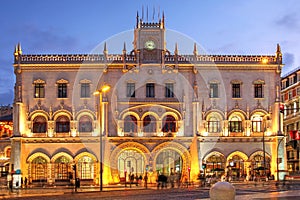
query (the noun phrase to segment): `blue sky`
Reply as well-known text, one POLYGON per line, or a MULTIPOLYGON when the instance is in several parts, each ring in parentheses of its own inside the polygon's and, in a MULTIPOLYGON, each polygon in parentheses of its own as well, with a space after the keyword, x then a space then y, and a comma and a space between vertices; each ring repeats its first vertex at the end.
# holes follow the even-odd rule
MULTIPOLYGON (((208 54, 274 54, 276 50, 276 44, 280 43, 283 53, 285 66, 282 73, 286 73, 294 68, 300 66, 300 2, 296 0, 253 0, 249 1, 239 0, 163 0, 117 0, 113 1, 89 0, 31 0, 21 1, 1 0, 0 15, 0 75, 0 105, 13 104, 13 89, 15 80, 12 66, 14 46, 20 41, 24 54, 65 54, 88 53, 99 44, 112 36, 134 28, 136 12, 139 11, 140 15, 144 6, 144 19, 146 19, 146 8, 148 7, 150 20, 154 9, 157 16, 160 8, 160 15, 164 10, 166 21, 166 28, 184 34, 202 46, 208 54)), ((123 47, 123 41, 120 45, 120 54, 123 47)), ((192 46, 190 52, 192 55, 192 46)))

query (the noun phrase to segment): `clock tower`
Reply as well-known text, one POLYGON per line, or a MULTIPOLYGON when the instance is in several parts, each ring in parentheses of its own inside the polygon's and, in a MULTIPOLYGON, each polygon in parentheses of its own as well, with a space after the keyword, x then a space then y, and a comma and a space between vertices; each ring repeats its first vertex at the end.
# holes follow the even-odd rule
POLYGON ((161 63, 162 53, 166 50, 165 43, 165 35, 164 14, 163 14, 162 18, 157 22, 145 22, 142 20, 144 19, 139 17, 138 13, 137 12, 136 21, 136 26, 134 32, 134 49, 135 53, 139 55, 139 62, 142 63, 161 63))

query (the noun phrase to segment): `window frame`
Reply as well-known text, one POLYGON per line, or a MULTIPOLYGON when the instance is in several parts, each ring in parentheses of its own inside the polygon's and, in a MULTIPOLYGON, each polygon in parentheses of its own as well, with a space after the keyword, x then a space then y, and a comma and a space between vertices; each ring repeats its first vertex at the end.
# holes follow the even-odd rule
POLYGON ((131 98, 135 98, 135 83, 129 82, 131 83, 127 83, 126 86, 126 97, 131 98))
POLYGON ((57 88, 57 93, 58 91, 57 96, 59 98, 67 98, 67 94, 68 90, 67 92, 68 84, 66 83, 58 83, 57 88))
POLYGON ((232 98, 241 98, 241 83, 232 83, 232 98))
POLYGON ((255 83, 254 86, 254 98, 264 98, 264 88, 262 83, 255 83))
POLYGON ((155 83, 146 83, 146 97, 149 98, 155 98, 155 83))
POLYGON ((209 86, 209 98, 219 98, 219 84, 217 83, 210 83, 209 86))
POLYGON ((90 83, 81 83, 81 87, 80 98, 90 98, 91 96, 90 87, 90 83))
POLYGON ((34 98, 45 98, 45 84, 43 83, 35 83, 34 86, 34 98))
POLYGON ((168 98, 173 98, 174 96, 174 83, 165 83, 165 97, 168 98))

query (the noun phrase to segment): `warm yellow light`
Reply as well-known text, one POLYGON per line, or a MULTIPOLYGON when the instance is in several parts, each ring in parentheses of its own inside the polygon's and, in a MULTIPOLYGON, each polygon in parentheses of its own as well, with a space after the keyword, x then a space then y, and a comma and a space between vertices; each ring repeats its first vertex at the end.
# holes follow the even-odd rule
POLYGON ((93 95, 97 95, 101 93, 106 92, 110 89, 110 86, 108 85, 104 85, 99 89, 101 90, 97 90, 97 91, 93 93, 93 95))
POLYGON ((104 85, 103 87, 102 85, 101 91, 103 92, 107 92, 110 88, 110 86, 108 85, 104 85))
POLYGON ((267 62, 268 64, 268 59, 267 58, 263 58, 262 61, 262 63, 266 64, 267 62))

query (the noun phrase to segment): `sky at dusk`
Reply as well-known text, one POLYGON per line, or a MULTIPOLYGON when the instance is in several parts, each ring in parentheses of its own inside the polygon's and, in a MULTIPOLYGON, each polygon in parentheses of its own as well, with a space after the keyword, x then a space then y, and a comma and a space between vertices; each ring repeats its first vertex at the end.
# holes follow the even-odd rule
MULTIPOLYGON (((89 53, 98 45, 109 38, 113 38, 117 35, 128 31, 132 31, 136 23, 136 14, 139 10, 139 15, 144 17, 146 22, 148 6, 148 21, 152 21, 154 13, 156 20, 164 11, 166 28, 186 36, 201 46, 207 54, 218 54, 275 55, 277 42, 281 45, 284 65, 283 75, 300 66, 300 0, 253 0, 249 1, 239 0, 163 0, 114 0, 110 1, 94 0, 18 0, 14 1, 8 0, 0 0, 0 17, 0 105, 13 104, 13 92, 15 81, 13 69, 13 54, 15 45, 20 42, 24 54, 72 54, 89 53)), ((123 43, 121 40, 119 51, 114 53, 122 53, 123 43)), ((183 54, 180 44, 178 44, 179 52, 183 54)), ((190 50, 189 54, 194 53, 192 44, 190 50)), ((108 51, 112 54, 109 44, 108 51)), ((131 48, 129 43, 127 49, 131 48)))

